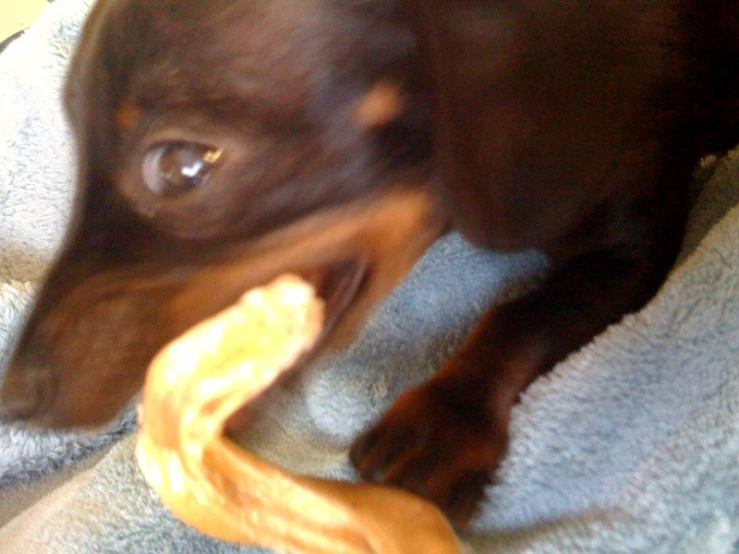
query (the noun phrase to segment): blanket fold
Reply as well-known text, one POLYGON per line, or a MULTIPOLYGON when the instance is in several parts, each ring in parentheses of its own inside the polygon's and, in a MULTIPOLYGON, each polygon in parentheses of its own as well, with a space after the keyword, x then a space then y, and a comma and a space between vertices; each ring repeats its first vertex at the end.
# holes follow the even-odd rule
MULTIPOLYGON (((472 533, 463 538, 468 553, 739 553, 739 150, 702 167, 682 257, 658 294, 641 312, 627 316, 533 384, 513 413, 510 451, 500 467, 472 533)), ((343 479, 357 479, 346 458, 350 441, 384 411, 403 389, 428 377, 459 344, 487 306, 519 294, 534 284, 547 262, 533 251, 508 256, 477 250, 452 233, 435 244, 395 293, 375 312, 355 342, 292 385, 241 441, 264 457, 297 472, 343 479)), ((204 537, 172 518, 145 485, 133 459, 135 421, 131 408, 104 432, 93 435, 29 431, 0 421, 0 550, 3 554, 212 553, 259 553, 263 550, 226 544, 204 537)), ((15 333, 46 269, 62 239, 75 181, 72 142, 57 100, 66 64, 91 0, 58 0, 48 7, 41 21, 0 54, 0 375, 15 333)))

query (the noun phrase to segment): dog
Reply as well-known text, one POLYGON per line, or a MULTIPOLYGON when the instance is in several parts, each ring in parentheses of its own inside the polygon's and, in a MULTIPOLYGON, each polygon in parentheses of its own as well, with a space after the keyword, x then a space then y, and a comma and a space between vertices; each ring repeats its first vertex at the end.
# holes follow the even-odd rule
POLYGON ((511 410, 528 384, 625 314, 638 309, 654 295, 676 258, 684 228, 691 173, 703 155, 728 149, 739 141, 739 7, 730 0, 517 1, 447 0, 99 0, 86 23, 66 81, 65 104, 79 151, 78 192, 67 238, 19 338, 1 390, 5 417, 50 427, 95 426, 110 420, 141 387, 148 362, 159 348, 196 323, 235 302, 244 291, 289 271, 311 280, 327 304, 327 327, 314 355, 346 342, 373 306, 399 282, 431 243, 453 228, 481 247, 506 251, 537 247, 551 258, 549 276, 534 292, 490 310, 457 353, 428 381, 403 393, 383 418, 353 444, 349 458, 364 479, 405 488, 436 503, 457 527, 468 525, 506 448, 511 410))

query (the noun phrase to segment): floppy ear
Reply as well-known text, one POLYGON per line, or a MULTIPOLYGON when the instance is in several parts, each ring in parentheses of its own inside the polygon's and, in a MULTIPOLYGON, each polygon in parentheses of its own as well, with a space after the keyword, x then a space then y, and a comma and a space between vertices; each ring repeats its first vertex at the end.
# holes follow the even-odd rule
POLYGON ((734 53, 739 52, 739 3, 732 0, 724 0, 722 7, 722 23, 725 27, 727 31, 727 36, 733 39, 733 49, 734 53))
MULTIPOLYGON (((721 154, 734 147, 739 143, 739 74, 736 70, 736 65, 739 58, 739 3, 731 0, 719 0, 717 8, 709 11, 704 20, 699 21, 695 36, 700 38, 701 43, 695 45, 697 63, 702 65, 695 70, 701 75, 700 82, 704 89, 703 102, 696 111, 704 138, 703 154, 721 154), (705 29, 699 25, 706 25, 705 29)), ((696 6, 695 10, 700 13, 702 8, 696 6)))
POLYGON ((739 59, 739 2, 731 0, 724 0, 722 8, 722 26, 726 34, 728 51, 724 57, 729 64, 723 69, 731 80, 730 86, 727 93, 726 114, 727 128, 728 134, 725 139, 729 142, 729 148, 736 146, 739 141, 739 74, 736 70, 736 64, 739 59))

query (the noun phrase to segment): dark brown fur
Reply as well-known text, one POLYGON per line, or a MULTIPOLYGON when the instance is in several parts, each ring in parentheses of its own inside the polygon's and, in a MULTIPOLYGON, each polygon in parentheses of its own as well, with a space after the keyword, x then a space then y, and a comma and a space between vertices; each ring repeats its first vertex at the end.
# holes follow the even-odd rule
POLYGON ((541 248, 552 257, 552 272, 533 294, 492 309, 459 352, 430 381, 403 394, 387 415, 352 447, 351 459, 365 479, 399 485, 437 502, 459 526, 468 521, 506 447, 509 412, 528 384, 622 315, 643 305, 657 291, 679 248, 686 211, 686 189, 700 156, 731 147, 739 138, 738 104, 739 8, 730 0, 516 1, 428 0, 413 2, 345 0, 159 0, 105 0, 98 3, 87 24, 69 76, 65 99, 80 151, 79 192, 67 244, 48 277, 18 345, 1 394, 9 415, 48 426, 95 425, 110 419, 140 387, 148 360, 163 344, 193 324, 233 302, 246 289, 285 271, 298 271, 314 281, 336 307, 324 348, 346 339, 372 305, 392 288, 429 244, 447 228, 448 220, 474 242, 495 249, 541 248), (222 147, 227 157, 204 186, 177 196, 157 196, 142 186, 141 163, 149 148, 166 141, 189 141, 222 147), (387 83, 379 105, 370 92, 387 83))

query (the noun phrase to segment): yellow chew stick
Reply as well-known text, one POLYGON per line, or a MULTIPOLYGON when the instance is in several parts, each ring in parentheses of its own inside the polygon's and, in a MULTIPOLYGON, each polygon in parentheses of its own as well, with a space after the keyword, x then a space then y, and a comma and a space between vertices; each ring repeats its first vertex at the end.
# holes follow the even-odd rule
POLYGON ((267 547, 284 554, 458 554, 462 551, 449 524, 435 506, 408 493, 390 488, 296 476, 264 461, 223 437, 223 427, 230 415, 262 393, 316 343, 322 329, 324 305, 311 286, 295 276, 284 275, 267 286, 250 291, 234 306, 199 324, 165 348, 155 358, 148 371, 140 413, 141 429, 136 455, 144 477, 165 504, 182 521, 211 536, 236 543, 267 547))

